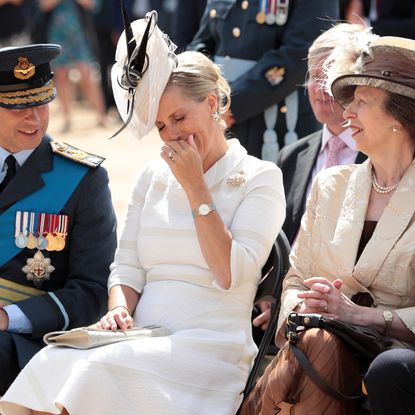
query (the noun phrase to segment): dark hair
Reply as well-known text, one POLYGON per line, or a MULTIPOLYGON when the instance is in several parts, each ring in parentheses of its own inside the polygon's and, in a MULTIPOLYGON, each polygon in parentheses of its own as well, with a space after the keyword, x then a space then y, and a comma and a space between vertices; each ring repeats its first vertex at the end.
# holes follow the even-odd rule
POLYGON ((414 120, 415 108, 415 100, 412 98, 397 94, 393 93, 390 93, 386 91, 387 95, 384 105, 385 110, 389 113, 400 122, 409 133, 412 143, 415 148, 415 124, 414 120))

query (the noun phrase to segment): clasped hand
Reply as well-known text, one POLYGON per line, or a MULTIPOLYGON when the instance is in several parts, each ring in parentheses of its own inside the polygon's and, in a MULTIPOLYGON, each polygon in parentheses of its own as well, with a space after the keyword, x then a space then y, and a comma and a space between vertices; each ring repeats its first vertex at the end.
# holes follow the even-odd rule
POLYGON ((313 277, 303 281, 304 285, 310 290, 299 293, 298 297, 304 300, 299 306, 296 311, 300 313, 317 313, 332 318, 340 319, 340 320, 353 323, 357 310, 358 306, 351 301, 347 296, 342 293, 340 289, 343 283, 341 279, 334 280, 332 282, 325 278, 319 277, 313 277))

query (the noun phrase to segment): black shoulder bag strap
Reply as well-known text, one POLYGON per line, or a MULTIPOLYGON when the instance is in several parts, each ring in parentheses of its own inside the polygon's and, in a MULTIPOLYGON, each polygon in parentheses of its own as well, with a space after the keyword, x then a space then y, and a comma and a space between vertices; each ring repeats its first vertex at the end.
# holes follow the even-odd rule
MULTIPOLYGON (((346 395, 335 389, 328 383, 320 375, 314 368, 305 354, 297 345, 300 338, 298 333, 305 328, 298 319, 302 317, 296 314, 291 314, 287 321, 287 337, 289 342, 289 346, 297 359, 300 365, 312 381, 317 386, 328 395, 337 400, 346 403, 348 403, 361 400, 363 397, 359 395, 353 396, 346 395)), ((313 316, 309 315, 307 323, 307 328, 313 328, 311 327, 319 328, 320 315, 313 316)))

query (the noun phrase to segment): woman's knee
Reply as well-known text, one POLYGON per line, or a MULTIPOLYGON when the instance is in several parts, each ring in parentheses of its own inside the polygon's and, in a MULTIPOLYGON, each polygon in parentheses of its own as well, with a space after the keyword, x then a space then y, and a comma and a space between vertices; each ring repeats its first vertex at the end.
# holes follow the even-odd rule
POLYGON ((410 377, 413 381, 415 370, 415 351, 410 349, 392 349, 380 354, 371 364, 366 374, 364 382, 368 388, 375 386, 380 389, 384 383, 385 389, 393 383, 407 383, 410 377))

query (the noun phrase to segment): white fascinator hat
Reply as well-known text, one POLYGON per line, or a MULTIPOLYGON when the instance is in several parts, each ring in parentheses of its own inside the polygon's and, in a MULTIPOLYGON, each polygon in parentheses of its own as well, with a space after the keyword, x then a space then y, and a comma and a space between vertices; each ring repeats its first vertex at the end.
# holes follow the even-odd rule
POLYGON ((123 126, 113 136, 117 136, 127 125, 135 137, 140 138, 148 134, 155 124, 160 98, 172 72, 177 63, 177 59, 174 53, 176 46, 170 41, 169 37, 160 30, 157 25, 157 12, 153 11, 146 14, 145 18, 134 21, 130 24, 125 8, 123 0, 121 4, 125 29, 118 42, 116 50, 115 63, 112 68, 111 77, 114 98, 119 112, 124 122, 123 126))

